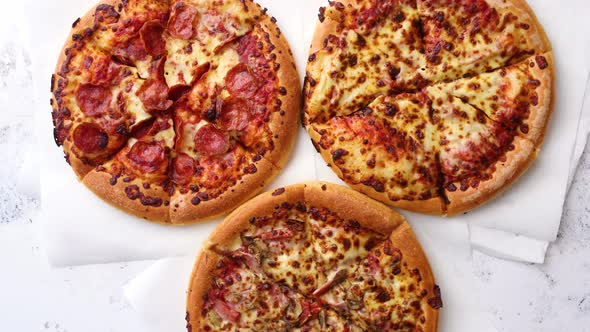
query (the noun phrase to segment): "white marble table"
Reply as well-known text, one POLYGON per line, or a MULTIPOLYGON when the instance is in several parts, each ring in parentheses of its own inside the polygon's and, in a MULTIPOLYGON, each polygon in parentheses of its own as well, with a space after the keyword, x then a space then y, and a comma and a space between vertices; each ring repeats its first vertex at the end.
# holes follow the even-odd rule
MULTIPOLYGON (((126 332, 143 331, 142 325, 122 295, 121 286, 147 267, 152 262, 139 262, 52 270, 47 264, 42 249, 42 245, 36 237, 36 226, 32 221, 39 205, 37 201, 17 191, 15 177, 17 171, 22 165, 24 156, 21 146, 32 142, 31 114, 32 116, 30 61, 24 47, 10 34, 15 33, 15 26, 4 26, 0 23, 0 125, 0 262, 4 263, 0 271, 0 331, 15 332, 45 331, 50 332, 126 332)), ((530 331, 547 332, 562 331, 583 332, 590 331, 590 147, 585 153, 567 202, 559 238, 551 248, 545 265, 528 265, 504 261, 474 253, 473 273, 477 275, 479 299, 492 315, 495 325, 499 331, 530 331)))

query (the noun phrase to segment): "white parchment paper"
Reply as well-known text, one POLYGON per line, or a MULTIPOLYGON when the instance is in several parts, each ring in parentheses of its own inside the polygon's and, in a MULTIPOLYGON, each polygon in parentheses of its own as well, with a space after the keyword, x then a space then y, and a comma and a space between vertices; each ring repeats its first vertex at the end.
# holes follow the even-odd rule
MULTIPOLYGON (((48 102, 49 94, 49 78, 62 45, 69 31, 71 23, 93 5, 94 0, 75 0, 45 1, 25 0, 24 4, 32 58, 37 100, 38 148, 33 157, 39 161, 41 186, 43 233, 48 256, 52 264, 59 266, 159 258, 188 254, 206 237, 218 221, 189 227, 173 228, 150 224, 124 214, 107 205, 83 187, 63 160, 62 153, 52 142, 52 129, 48 102)), ((550 0, 530 0, 531 4, 548 33, 553 45, 557 62, 556 107, 541 155, 529 172, 504 195, 493 202, 469 214, 452 219, 485 228, 547 242, 554 241, 559 226, 572 153, 577 130, 584 85, 589 68, 588 37, 589 21, 576 14, 584 11, 588 4, 581 0, 570 0, 567 7, 550 0)), ((289 40, 295 53, 302 78, 306 59, 307 47, 315 26, 318 6, 324 1, 308 0, 297 2, 261 1, 279 20, 279 24, 289 40)), ((316 178, 341 183, 312 148, 306 134, 301 130, 299 143, 285 172, 269 187, 274 187, 316 178)), ((403 212, 415 224, 431 219, 444 224, 449 220, 403 212)), ((493 236, 487 243, 499 245, 493 236)))

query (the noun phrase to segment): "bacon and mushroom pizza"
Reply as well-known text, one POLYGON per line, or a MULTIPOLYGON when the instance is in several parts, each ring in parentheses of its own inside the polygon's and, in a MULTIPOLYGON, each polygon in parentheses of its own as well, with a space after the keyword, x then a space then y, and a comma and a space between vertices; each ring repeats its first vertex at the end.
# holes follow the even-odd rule
POLYGON ((64 148, 66 159, 83 183, 107 202, 131 214, 154 221, 178 224, 188 223, 223 214, 255 195, 285 164, 297 133, 301 90, 292 54, 274 19, 251 0, 118 0, 99 4, 75 23, 51 81, 55 142, 64 148))
POLYGON ((212 234, 196 261, 189 286, 187 302, 187 329, 193 332, 212 331, 408 331, 436 332, 439 310, 443 305, 440 289, 435 283, 428 261, 408 224, 403 217, 386 206, 350 189, 327 183, 312 182, 290 186, 260 195, 234 211, 212 234))
POLYGON ((332 169, 350 186, 389 205, 424 213, 447 215, 459 214, 481 205, 512 184, 537 156, 552 109, 553 59, 549 43, 533 12, 523 0, 339 0, 321 8, 318 25, 311 48, 304 87, 305 125, 317 149, 332 169))

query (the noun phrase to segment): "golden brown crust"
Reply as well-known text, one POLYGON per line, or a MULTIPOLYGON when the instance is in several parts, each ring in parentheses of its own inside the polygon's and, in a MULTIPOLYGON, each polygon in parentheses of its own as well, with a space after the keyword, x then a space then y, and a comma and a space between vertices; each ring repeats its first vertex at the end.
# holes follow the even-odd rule
POLYGON ((404 262, 409 266, 418 270, 422 279, 422 288, 427 290, 428 294, 422 299, 425 318, 424 332, 437 332, 439 310, 435 309, 427 303, 428 299, 434 297, 434 290, 436 286, 434 276, 427 258, 414 233, 408 223, 404 221, 389 237, 395 247, 401 250, 404 262))
POLYGON ((359 193, 343 187, 324 182, 309 182, 304 184, 304 190, 305 200, 317 207, 323 207, 335 212, 339 215, 344 216, 348 219, 353 219, 359 222, 362 226, 385 235, 390 234, 393 230, 406 222, 404 218, 398 213, 378 202, 367 198, 363 195, 359 193))
POLYGON ((183 194, 177 191, 170 199, 170 219, 171 223, 178 225, 188 224, 208 220, 226 214, 251 198, 263 189, 276 175, 281 171, 265 159, 256 162, 257 173, 244 175, 235 185, 227 189, 224 193, 217 197, 208 201, 203 201, 196 205, 192 205, 191 200, 195 194, 191 193, 183 194))
POLYGON ((535 13, 525 0, 512 0, 507 2, 503 0, 488 0, 492 6, 502 7, 509 6, 515 9, 518 13, 519 18, 525 18, 529 25, 529 29, 527 35, 529 44, 533 46, 536 53, 543 53, 551 50, 551 45, 547 36, 535 13))
POLYGON ((528 67, 532 75, 531 76, 540 82, 540 84, 535 91, 538 97, 538 101, 537 105, 531 105, 530 108, 528 120, 526 122, 529 127, 529 132, 523 136, 533 142, 538 147, 542 144, 548 123, 554 107, 554 65, 553 55, 552 52, 548 52, 541 55, 547 60, 548 67, 542 70, 535 61, 534 67, 528 67))
POLYGON ((191 275, 187 296, 187 323, 192 325, 198 323, 202 317, 201 316, 202 309, 204 305, 204 299, 210 288, 213 280, 212 276, 220 257, 214 253, 206 249, 204 249, 198 256, 191 275))
POLYGON ((119 179, 113 186, 111 183, 112 175, 106 172, 102 172, 95 169, 85 175, 82 181, 85 186, 106 202, 114 206, 127 213, 152 221, 166 223, 169 219, 169 208, 165 204, 169 197, 167 193, 159 187, 155 186, 145 189, 140 181, 135 181, 127 183, 119 179), (160 206, 150 206, 142 204, 142 198, 130 199, 127 195, 126 188, 130 186, 137 186, 145 197, 157 198, 161 200, 160 206))
POLYGON ((271 116, 269 124, 272 133, 275 134, 273 150, 264 157, 277 167, 282 168, 288 161, 298 133, 299 127, 299 122, 302 99, 301 98, 301 86, 299 77, 292 53, 288 43, 278 27, 270 21, 270 19, 267 15, 266 18, 261 24, 263 30, 269 33, 271 43, 275 48, 276 62, 282 70, 278 72, 279 89, 286 94, 279 93, 279 97, 281 108, 279 112, 274 112, 271 116))
MULTIPOLYGON (((514 149, 506 154, 505 161, 498 161, 495 166, 496 170, 492 175, 492 179, 480 183, 477 188, 470 187, 465 191, 459 190, 452 192, 446 190, 446 195, 450 202, 446 209, 449 216, 457 215, 468 211, 482 204, 491 200, 508 187, 519 178, 536 158, 538 151, 530 141, 517 136, 513 143, 514 149)), ((459 188, 460 184, 455 184, 459 188)))

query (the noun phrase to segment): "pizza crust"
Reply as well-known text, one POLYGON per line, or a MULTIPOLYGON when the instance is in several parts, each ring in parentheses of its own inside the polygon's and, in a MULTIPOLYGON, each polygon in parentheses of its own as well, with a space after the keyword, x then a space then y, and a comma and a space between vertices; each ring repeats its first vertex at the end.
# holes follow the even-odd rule
POLYGON ((249 221, 252 216, 272 215, 276 205, 284 202, 295 203, 304 200, 306 204, 313 206, 322 206, 348 219, 353 219, 359 222, 362 226, 385 235, 391 239, 395 247, 400 249, 405 263, 413 269, 417 268, 420 272, 423 284, 428 293, 422 300, 426 320, 424 332, 437 332, 438 320, 438 311, 430 306, 427 302, 436 286, 434 277, 426 256, 407 221, 400 214, 384 205, 350 189, 326 182, 308 182, 293 185, 260 195, 238 208, 221 223, 210 236, 197 258, 189 281, 187 297, 187 322, 193 329, 200 325, 205 299, 211 286, 216 265, 223 258, 215 252, 221 252, 225 249, 234 250, 240 239, 239 234, 250 226, 249 221))
POLYGON ((190 279, 187 296, 187 305, 186 318, 188 326, 197 325, 202 318, 202 309, 204 305, 204 298, 207 294, 211 286, 213 280, 212 276, 217 264, 221 258, 216 254, 206 249, 204 249, 199 255, 194 266, 190 279))
POLYGON ((511 7, 517 11, 520 18, 525 18, 526 23, 530 25, 527 36, 528 43, 533 46, 536 53, 543 53, 551 50, 551 45, 545 31, 539 22, 537 16, 529 5, 525 0, 487 0, 490 5, 500 8, 505 7, 511 7))
MULTIPOLYGON (((427 291, 426 299, 432 299, 434 290, 437 286, 434 279, 434 276, 427 258, 414 233, 407 222, 403 222, 389 237, 392 242, 393 246, 401 250, 405 263, 415 268, 419 271, 424 287, 427 291)), ((426 319, 424 331, 438 331, 438 326, 439 310, 434 309, 431 305, 426 305, 424 314, 426 319)))
MULTIPOLYGON (((520 137, 516 137, 513 143, 514 150, 507 152, 505 161, 498 161, 495 166, 497 168, 490 180, 480 183, 476 189, 471 187, 464 191, 458 189, 454 192, 445 190, 447 198, 450 202, 447 208, 447 212, 448 216, 454 216, 468 211, 480 205, 493 199, 504 190, 510 187, 528 168, 538 155, 539 151, 529 140, 520 137)), ((457 183, 455 187, 460 188, 461 184, 457 183)))
POLYGON ((156 222, 165 223, 169 221, 169 207, 164 204, 169 200, 168 194, 159 187, 153 186, 147 189, 143 187, 141 182, 138 178, 134 182, 125 183, 120 177, 114 185, 109 184, 112 178, 111 174, 94 169, 85 176, 82 181, 85 186, 106 202, 129 214, 141 217, 147 220, 156 222), (158 207, 143 205, 140 199, 131 200, 125 192, 125 188, 132 185, 136 185, 144 195, 151 197, 162 199, 162 204, 158 207))
POLYGON ((273 139, 274 144, 273 149, 270 153, 263 157, 268 160, 274 165, 279 168, 283 168, 289 159, 298 133, 299 127, 300 110, 302 106, 301 89, 301 85, 296 65, 293 58, 291 50, 284 36, 278 27, 270 23, 270 18, 266 15, 265 18, 261 23, 262 29, 269 34, 270 42, 275 48, 273 52, 276 56, 276 63, 280 66, 281 70, 277 72, 279 89, 284 88, 286 93, 283 95, 279 93, 279 99, 281 104, 280 111, 272 113, 269 123, 271 130, 275 135, 273 139))
POLYGON ((547 59, 548 67, 542 70, 536 62, 535 62, 533 67, 528 66, 532 76, 540 82, 540 86, 535 89, 538 97, 538 105, 530 105, 529 116, 525 122, 529 125, 529 133, 522 135, 526 138, 530 140, 538 147, 542 145, 548 123, 554 108, 554 67, 553 52, 548 52, 540 55, 547 59))
POLYGON ((234 248, 234 242, 236 235, 242 232, 250 225, 249 220, 251 216, 257 216, 272 215, 276 206, 282 202, 304 202, 304 184, 298 184, 282 188, 284 192, 280 194, 275 194, 279 191, 267 192, 262 194, 252 199, 246 204, 241 206, 231 213, 215 230, 210 236, 208 242, 205 247, 210 248, 220 247, 225 248, 234 248))
POLYGON ((201 202, 197 205, 192 205, 191 200, 195 194, 193 193, 183 194, 177 191, 170 199, 170 223, 177 225, 188 224, 212 219, 228 213, 235 208, 251 198, 261 191, 281 170, 277 168, 265 159, 262 159, 256 163, 257 172, 253 174, 246 174, 234 185, 226 190, 223 194, 213 199, 201 202))
POLYGON ((362 226, 385 235, 389 234, 397 228, 406 223, 405 219, 398 213, 378 202, 367 198, 361 194, 343 187, 324 182, 310 182, 304 184, 304 192, 305 200, 311 202, 317 207, 323 207, 354 220, 358 221, 362 226))

